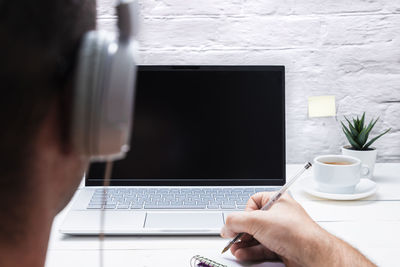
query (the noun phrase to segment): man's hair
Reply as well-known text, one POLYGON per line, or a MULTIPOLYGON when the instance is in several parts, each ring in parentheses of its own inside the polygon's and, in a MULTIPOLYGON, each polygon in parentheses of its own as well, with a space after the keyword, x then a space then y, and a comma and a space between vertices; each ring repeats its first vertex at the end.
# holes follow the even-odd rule
MULTIPOLYGON (((11 220, 18 215, 10 206, 15 205, 22 193, 25 193, 27 181, 30 177, 28 167, 30 158, 33 157, 32 145, 41 123, 48 112, 53 102, 71 88, 79 43, 84 33, 95 28, 96 20, 95 0, 0 0, 0 80, 1 84, 0 109, 0 219, 11 220)), ((4 237, 5 233, 4 224, 0 221, 0 235, 4 237)))

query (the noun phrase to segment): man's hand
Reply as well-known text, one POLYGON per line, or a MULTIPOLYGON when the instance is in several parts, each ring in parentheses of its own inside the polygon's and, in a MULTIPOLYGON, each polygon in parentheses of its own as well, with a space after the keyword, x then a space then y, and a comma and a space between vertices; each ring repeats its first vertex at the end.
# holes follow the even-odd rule
POLYGON ((222 228, 221 235, 226 238, 232 238, 242 232, 247 233, 242 239, 242 241, 233 245, 231 249, 232 254, 238 259, 244 261, 283 260, 287 266, 359 266, 358 262, 364 266, 375 266, 356 250, 346 243, 331 235, 314 222, 301 206, 292 198, 288 194, 284 194, 268 211, 263 211, 259 210, 264 206, 272 195, 272 193, 257 193, 250 198, 247 204, 246 211, 230 214, 226 219, 226 225, 222 228), (357 261, 346 262, 340 257, 350 257, 357 261))

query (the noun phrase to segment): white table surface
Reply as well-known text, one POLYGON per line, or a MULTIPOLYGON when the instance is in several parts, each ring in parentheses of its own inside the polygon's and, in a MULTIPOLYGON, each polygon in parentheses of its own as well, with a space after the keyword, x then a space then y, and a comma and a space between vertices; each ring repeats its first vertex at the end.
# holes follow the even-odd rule
MULTIPOLYGON (((311 216, 315 220, 323 227, 356 247, 379 266, 399 266, 398 255, 400 251, 400 163, 382 163, 376 165, 375 172, 373 180, 378 184, 377 194, 364 199, 355 201, 332 201, 319 199, 311 196, 301 190, 301 179, 292 187, 291 192, 294 198, 299 201, 311 216)), ((105 266, 189 266, 186 255, 214 251, 220 251, 227 241, 219 237, 213 236, 190 236, 182 237, 172 236, 168 237, 162 236, 114 236, 105 238, 104 247, 105 251, 104 256, 105 266)), ((99 256, 99 243, 97 237, 75 237, 59 234, 58 228, 69 207, 69 205, 55 218, 50 238, 46 263, 46 267, 79 266, 98 266, 99 256)), ((302 165, 287 165, 287 176, 290 177, 302 165)))

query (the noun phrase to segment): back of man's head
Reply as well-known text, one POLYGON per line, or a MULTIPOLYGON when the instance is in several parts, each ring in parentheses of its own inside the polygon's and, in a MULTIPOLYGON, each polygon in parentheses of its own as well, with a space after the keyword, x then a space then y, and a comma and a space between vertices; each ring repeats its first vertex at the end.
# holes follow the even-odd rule
POLYGON ((95 28, 95 0, 40 0, 36 1, 26 0, 0 0, 0 49, 1 53, 0 68, 1 93, 0 100, 0 206, 0 233, 3 237, 7 235, 5 226, 11 222, 14 216, 19 217, 18 213, 14 209, 22 195, 27 193, 26 181, 31 176, 29 170, 33 155, 32 146, 41 123, 50 110, 51 104, 62 96, 68 95, 72 88, 74 70, 79 43, 84 33, 95 28))

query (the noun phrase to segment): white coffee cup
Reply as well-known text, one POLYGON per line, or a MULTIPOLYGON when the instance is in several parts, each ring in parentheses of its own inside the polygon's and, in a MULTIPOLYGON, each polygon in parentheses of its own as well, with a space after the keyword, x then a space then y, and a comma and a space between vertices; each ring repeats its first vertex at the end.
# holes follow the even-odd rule
POLYGON ((362 164, 360 160, 354 157, 342 155, 323 155, 315 158, 313 167, 314 179, 317 184, 318 189, 323 192, 332 193, 353 193, 356 185, 360 182, 360 177, 367 177, 370 171, 369 166, 362 164))

